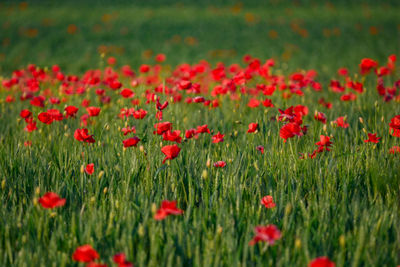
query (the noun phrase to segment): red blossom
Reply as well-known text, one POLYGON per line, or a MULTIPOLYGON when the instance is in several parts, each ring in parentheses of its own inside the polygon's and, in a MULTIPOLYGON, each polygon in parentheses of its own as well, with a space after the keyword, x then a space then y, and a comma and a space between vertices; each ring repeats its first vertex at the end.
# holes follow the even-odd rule
POLYGON ((65 205, 66 199, 62 198, 59 197, 56 193, 52 192, 47 192, 47 193, 40 198, 39 197, 39 202, 42 206, 43 208, 50 209, 57 207, 60 207, 65 205))
POLYGON ((329 260, 329 258, 325 256, 320 257, 316 258, 310 262, 309 267, 335 267, 335 263, 329 260))
POLYGON ((333 122, 339 127, 344 128, 348 128, 349 126, 350 125, 346 122, 345 117, 341 116, 343 117, 339 117, 333 122))
POLYGON ((196 130, 197 135, 198 134, 203 133, 209 133, 209 134, 211 133, 209 129, 208 130, 208 125, 200 125, 202 126, 198 126, 196 130))
POLYGON ((89 175, 92 175, 94 172, 94 164, 92 163, 88 164, 87 164, 85 168, 85 172, 89 175))
POLYGON ((101 110, 99 107, 87 107, 86 109, 89 115, 89 116, 93 117, 98 116, 101 110))
POLYGON ((261 201, 261 204, 265 206, 265 207, 269 209, 269 208, 273 208, 276 207, 276 203, 274 201, 272 196, 268 195, 266 196, 264 196, 261 201))
POLYGON ((368 139, 363 141, 366 143, 370 142, 373 143, 379 143, 379 139, 381 139, 381 137, 378 137, 376 136, 377 134, 368 133, 368 139))
POLYGON ((280 231, 275 225, 271 224, 272 225, 263 226, 259 226, 255 227, 255 235, 253 239, 249 242, 249 245, 254 245, 259 242, 261 241, 266 242, 270 245, 274 245, 275 241, 280 239, 281 237, 281 233, 280 231))
POLYGON ((219 132, 218 132, 216 135, 212 136, 212 143, 216 143, 223 142, 224 140, 224 136, 226 135, 224 135, 219 132))
POLYGON ((167 131, 172 129, 172 123, 168 122, 162 122, 160 123, 156 123, 154 126, 154 127, 156 130, 157 131, 153 132, 154 134, 161 135, 165 132, 167 132, 167 131))
POLYGON ((84 142, 90 143, 94 143, 95 141, 93 137, 93 135, 89 135, 88 133, 88 129, 84 128, 80 129, 76 129, 74 133, 74 138, 79 141, 84 142))
POLYGON ((165 219, 168 215, 179 215, 183 214, 183 210, 178 209, 176 206, 177 202, 176 201, 172 201, 164 200, 163 202, 162 200, 161 206, 157 211, 153 218, 156 220, 161 220, 165 219))
POLYGON ((126 139, 122 141, 123 143, 124 148, 130 147, 134 146, 135 148, 140 140, 137 136, 126 139))
POLYGON ((253 133, 257 131, 258 127, 258 123, 250 123, 248 127, 247 133, 253 133))
POLYGON ((392 136, 399 137, 400 137, 400 115, 396 115, 396 116, 392 118, 390 123, 389 124, 389 132, 392 136))
POLYGON ((171 160, 177 157, 178 156, 181 149, 175 144, 173 145, 168 145, 161 148, 161 151, 165 156, 164 160, 162 161, 163 165, 167 159, 171 160))
POLYGON ((93 261, 97 259, 99 259, 99 255, 96 250, 91 247, 91 246, 87 244, 82 246, 81 246, 76 249, 72 256, 73 260, 79 262, 86 262, 88 263, 93 261))
POLYGON ((218 161, 214 163, 213 166, 219 168, 224 168, 226 166, 226 162, 224 161, 218 161))

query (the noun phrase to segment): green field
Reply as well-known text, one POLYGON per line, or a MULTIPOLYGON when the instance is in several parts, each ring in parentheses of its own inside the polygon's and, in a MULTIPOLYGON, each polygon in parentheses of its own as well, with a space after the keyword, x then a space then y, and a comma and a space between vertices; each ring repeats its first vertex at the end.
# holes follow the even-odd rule
POLYGON ((101 255, 95 262, 115 266, 113 255, 122 252, 136 266, 308 266, 314 258, 326 256, 338 266, 400 266, 400 151, 390 153, 400 142, 388 125, 400 111, 400 51, 400 4, 396 1, 291 1, 254 1, 244 2, 218 1, 167 3, 155 0, 136 2, 74 1, 0 2, 0 200, 0 266, 86 266, 74 260, 72 255, 79 246, 89 244, 101 255), (163 111, 163 122, 172 122, 172 130, 181 130, 180 155, 163 163, 162 146, 175 144, 153 133, 157 111, 153 94, 170 103, 163 111), (244 83, 229 87, 239 72, 229 71, 230 64, 239 64, 242 71, 249 65, 242 61, 245 54, 260 59, 261 66, 271 57, 275 62, 267 78, 252 70, 244 83), (281 130, 292 119, 281 119, 279 110, 299 105, 307 106, 308 112, 297 125, 308 126, 308 131, 283 141, 281 130), (379 80, 372 70, 363 76, 359 69, 362 58, 372 58, 385 67, 389 55, 397 55, 397 68, 381 78, 386 94, 379 95, 376 88, 379 80), (255 226, 275 224, 282 236, 272 244, 261 242, 251 246, 255 226), (292 74, 301 73, 304 77, 309 69, 318 72, 298 90, 278 89, 271 95, 263 93, 260 85, 287 84, 298 85, 292 74), (156 221, 154 217, 163 200, 176 200, 183 214, 156 221), (54 192, 66 200, 65 205, 51 209, 44 208, 38 201, 47 192, 54 192), (343 93, 334 93, 330 80, 361 82, 363 93, 346 86, 343 93), (37 115, 54 108, 63 113, 62 120, 45 125, 37 115), (119 118, 122 108, 144 109, 148 113, 143 119, 119 118), (96 141, 91 144, 77 141, 73 134, 78 128, 87 128, 96 141), (82 125, 82 115, 89 113, 81 103, 85 98, 92 106, 101 108, 100 114, 89 118, 86 125, 82 125), (332 137, 331 151, 321 151, 312 157, 321 135, 332 137), (29 122, 19 116, 22 109, 29 109, 38 128, 31 132, 24 130, 29 122), (192 138, 185 137, 185 131, 206 124, 211 131, 192 138), (182 80, 200 84, 202 93, 196 94, 179 87, 182 80), (85 72, 96 69, 101 73, 99 83, 84 83, 85 72), (217 107, 185 102, 197 96, 220 103, 217 107), (122 85, 121 89, 113 90, 105 77, 116 72, 122 85), (248 107, 250 99, 271 100, 275 107, 248 107), (137 147, 124 148, 122 141, 135 135, 140 139, 137 147), (277 207, 266 209, 260 202, 266 194, 273 197, 277 207), (226 78, 213 79, 213 70, 223 62, 226 78), (79 108, 76 118, 67 118, 63 108, 74 105, 79 108), (136 77, 124 77, 120 67, 128 64, 135 71, 136 77), (40 95, 45 96, 44 107, 33 106, 29 101, 40 95), (190 74, 202 59, 207 62, 204 73, 190 74), (340 116, 346 117, 349 128, 338 127, 334 122, 340 116), (52 68, 57 63, 66 77, 58 80, 52 68), (16 85, 7 85, 18 69, 23 71, 16 85), (136 93, 132 99, 122 97, 120 93, 124 87, 136 93), (370 132, 381 138, 378 143, 365 143, 370 132), (219 132, 225 135, 223 142, 213 143, 211 137, 219 132), (232 89, 216 95, 211 93, 218 85, 232 89), (318 111, 326 115, 327 123, 316 120, 313 115, 318 111), (123 136, 121 128, 135 126, 136 132, 123 136), (160 53, 167 55, 165 62, 157 64, 153 58, 160 53), (337 70, 342 67, 350 69, 347 78, 338 75, 337 70), (256 133, 247 133, 249 123, 259 123, 256 133), (141 74, 138 67, 148 63, 151 72, 141 74), (90 163, 94 163, 94 173, 90 175, 83 168, 90 163), (156 86, 167 86, 173 93, 156 91, 156 86), (118 62, 110 68, 106 61, 112 56, 118 62), (217 161, 227 162, 223 169, 212 166, 217 161), (354 101, 342 101, 343 94, 354 96, 354 101), (311 88, 316 81, 322 85, 321 92, 311 88), (332 109, 320 103, 321 97, 332 104, 332 109), (82 93, 68 93, 68 85, 75 90, 83 89, 82 93), (50 95, 62 101, 52 105, 50 95), (256 146, 264 146, 264 154, 257 150, 256 146), (31 79, 38 83, 36 91, 31 79))

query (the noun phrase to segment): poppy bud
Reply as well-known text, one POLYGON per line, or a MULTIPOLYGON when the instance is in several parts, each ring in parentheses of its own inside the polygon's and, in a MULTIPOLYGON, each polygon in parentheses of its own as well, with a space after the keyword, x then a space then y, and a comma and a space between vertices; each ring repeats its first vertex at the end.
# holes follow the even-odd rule
POLYGON ((327 132, 327 127, 326 123, 323 127, 323 131, 326 132, 327 132))
POLYGON ((359 120, 362 125, 364 122, 363 118, 361 117, 359 117, 359 120))
POLYGON ((138 230, 138 235, 141 237, 143 237, 145 233, 145 229, 144 229, 143 225, 139 225, 138 230))
POLYGON ((39 199, 35 198, 33 200, 33 205, 36 206, 37 206, 38 202, 38 200, 39 199))
POLYGON ((85 169, 84 165, 81 165, 80 172, 80 173, 84 173, 84 169, 85 169))
POLYGON ((384 116, 382 116, 381 121, 384 122, 384 116))
POLYGON ((57 213, 55 212, 51 212, 50 215, 51 219, 52 218, 56 217, 57 213))
POLYGON ((206 166, 209 168, 211 165, 211 160, 209 159, 207 159, 206 166))
POLYGON ((3 179, 1 184, 1 188, 4 189, 6 184, 6 180, 4 179, 3 179))
POLYGON ((367 133, 367 130, 364 128, 361 130, 365 133, 367 133))
POLYGON ((144 150, 144 148, 142 144, 139 148, 139 149, 142 153, 144 150))
POLYGON ((96 200, 96 199, 93 195, 93 198, 92 196, 90 200, 93 204, 96 200))
POLYGON ((157 211, 157 207, 155 203, 153 203, 151 207, 151 211, 154 215, 157 211))
POLYGON ((253 165, 256 170, 259 171, 258 165, 257 162, 253 162, 255 163, 253 165))
POLYGON ((222 233, 223 229, 221 226, 218 226, 217 229, 217 234, 221 235, 220 234, 222 233))
POLYGON ((207 179, 208 177, 208 173, 206 169, 204 170, 203 171, 201 176, 203 179, 207 179))
POLYGON ((298 238, 296 238, 295 241, 295 247, 296 249, 300 249, 301 247, 301 240, 298 238))
POLYGON ((103 194, 106 194, 108 190, 108 188, 106 186, 103 190, 103 194))
POLYGON ((285 208, 285 216, 289 215, 290 214, 292 209, 292 205, 289 203, 288 203, 285 208))
POLYGON ((104 175, 104 171, 100 171, 98 175, 98 179, 99 179, 104 175))
POLYGON ((35 193, 36 195, 40 195, 40 187, 36 187, 35 189, 35 193))
POLYGON ((341 247, 344 247, 345 245, 345 236, 342 234, 339 238, 339 243, 341 247))

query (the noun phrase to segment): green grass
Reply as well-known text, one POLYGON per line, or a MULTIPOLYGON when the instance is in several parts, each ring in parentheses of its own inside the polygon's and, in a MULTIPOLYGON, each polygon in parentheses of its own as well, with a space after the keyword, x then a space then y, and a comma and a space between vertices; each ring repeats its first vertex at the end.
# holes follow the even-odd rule
MULTIPOLYGON (((389 120, 400 113, 399 102, 386 103, 377 95, 375 75, 368 76, 364 84, 366 92, 352 102, 341 102, 337 95, 328 91, 329 78, 334 78, 338 67, 347 66, 354 74, 362 57, 376 58, 384 65, 389 54, 399 54, 399 8, 396 3, 379 4, 374 2, 349 6, 340 1, 333 9, 326 4, 290 5, 280 2, 263 6, 257 2, 246 3, 238 14, 233 14, 230 9, 235 3, 223 3, 216 6, 188 3, 170 5, 153 3, 130 6, 126 3, 94 5, 76 2, 57 4, 30 3, 22 12, 14 2, 0 5, 1 38, 10 40, 9 45, 0 46, 0 71, 4 77, 10 77, 12 70, 34 63, 42 67, 59 64, 66 73, 80 74, 88 69, 103 68, 105 64, 98 53, 99 44, 125 48, 122 54, 112 52, 107 54, 118 58, 118 67, 128 63, 135 67, 153 61, 142 56, 145 50, 167 53, 167 64, 194 63, 203 58, 211 62, 240 63, 242 56, 247 53, 263 59, 273 57, 278 61, 272 73, 288 75, 294 70, 315 68, 321 75, 317 78, 325 89, 319 93, 306 89, 305 96, 283 99, 277 91, 271 98, 276 108, 247 108, 248 95, 243 95, 240 102, 231 101, 228 96, 220 96, 221 107, 212 110, 197 104, 171 103, 164 112, 164 120, 172 122, 174 129, 185 130, 206 123, 212 131, 225 134, 224 143, 212 144, 210 135, 204 135, 181 144, 182 151, 177 158, 164 165, 160 147, 161 137, 152 134, 156 121, 154 104, 146 105, 142 93, 151 87, 141 85, 133 90, 142 102, 140 106, 150 112, 144 120, 129 119, 128 125, 135 125, 145 153, 138 148, 123 149, 121 129, 126 123, 117 117, 122 107, 131 107, 129 100, 119 99, 118 92, 106 91, 112 98, 111 104, 103 105, 92 90, 83 96, 68 96, 68 105, 80 106, 79 115, 86 113, 80 105, 83 98, 91 99, 91 105, 103 107, 101 113, 88 128, 97 141, 91 145, 82 144, 73 138, 75 129, 80 128, 78 119, 70 119, 48 125, 38 122, 38 132, 24 133, 25 122, 18 117, 21 109, 28 108, 36 115, 43 110, 20 101, 10 104, 2 100, 9 94, 20 95, 15 91, 7 91, 0 85, 0 200, 0 266, 81 266, 72 261, 71 255, 78 246, 89 243, 100 253, 101 261, 112 266, 112 256, 120 251, 126 253, 128 260, 140 266, 305 266, 316 257, 326 255, 339 266, 395 266, 400 264, 399 155, 388 154, 389 148, 400 144, 399 139, 389 135, 389 120), (270 119, 278 114, 277 109, 298 104, 307 105, 311 113, 303 119, 309 127, 308 135, 285 142, 278 136, 282 123, 270 119), (249 247, 255 225, 275 224, 282 232, 282 238, 271 247, 262 243, 249 247), (153 220, 154 210, 165 199, 178 201, 178 207, 184 210, 183 216, 170 216, 163 221, 153 220), (321 134, 334 136, 332 151, 319 154, 315 159, 299 159, 299 153, 311 153, 321 134), (67 200, 65 206, 47 211, 37 203, 38 198, 48 191, 55 192, 67 200), (310 33, 305 39, 291 30, 290 21, 297 21, 310 33), (264 195, 272 195, 277 205, 274 209, 266 209, 259 202, 264 195), (333 127, 329 122, 347 114, 348 129, 333 127), (324 112, 329 120, 326 127, 312 118, 315 110, 324 112), (20 36, 20 29, 30 27, 38 29, 38 36, 31 38, 20 36), (377 145, 363 143, 367 136, 366 132, 376 133, 382 138, 377 145), (95 163, 95 173, 91 176, 81 172, 81 165, 95 163), (257 134, 245 134, 250 122, 259 122, 260 128, 257 134), (340 28, 340 36, 323 37, 323 29, 340 28), (227 161, 226 168, 207 167, 207 161, 215 162, 219 160, 227 161), (333 108, 328 110, 317 103, 320 96, 332 102, 333 108), (244 18, 246 13, 253 13, 258 22, 249 25, 244 18), (76 24, 79 30, 74 36, 67 33, 68 24, 76 24), (209 52, 218 49, 235 50, 215 57, 209 52), (190 36, 197 38, 197 45, 186 44, 184 38, 190 36), (102 14, 112 14, 110 23, 101 22, 102 14), (268 34, 270 29, 277 30, 279 37, 272 40, 268 34), (370 35, 369 26, 376 26, 380 32, 376 35, 370 35), (259 145, 266 147, 263 156, 254 148, 259 145), (184 40, 172 42, 173 35, 179 35, 184 40), (43 19, 49 19, 52 25, 42 26, 43 19), (32 141, 32 147, 23 146, 26 140, 32 141), (96 24, 100 26, 100 33, 92 31, 96 24), (126 26, 127 34, 120 34, 126 26), (358 22, 362 30, 355 29, 358 22)), ((384 78, 387 87, 400 77, 398 69, 394 77, 384 78)), ((41 89, 49 88, 57 95, 59 86, 47 84, 41 89)), ((125 87, 129 87, 129 80, 121 79, 125 87)), ((256 86, 253 80, 248 87, 256 86)))

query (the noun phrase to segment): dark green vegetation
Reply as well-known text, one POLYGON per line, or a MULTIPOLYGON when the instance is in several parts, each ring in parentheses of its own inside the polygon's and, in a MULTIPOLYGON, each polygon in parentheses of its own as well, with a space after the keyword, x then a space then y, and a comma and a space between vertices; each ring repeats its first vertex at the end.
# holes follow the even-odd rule
MULTIPOLYGON (((129 63, 136 68, 142 63, 153 63, 150 51, 167 53, 167 64, 194 63, 203 58, 211 62, 241 63, 242 55, 249 54, 263 59, 272 57, 278 60, 273 72, 289 75, 291 70, 315 68, 319 73, 325 91, 319 94, 307 89, 304 97, 295 96, 283 100, 278 92, 271 98, 276 107, 283 108, 298 104, 307 105, 311 113, 304 119, 310 133, 300 138, 289 139, 285 144, 279 136, 280 123, 269 119, 278 114, 277 109, 247 108, 249 97, 244 95, 238 105, 226 96, 220 98, 222 107, 215 109, 181 103, 170 105, 164 113, 164 119, 173 123, 173 128, 183 131, 206 123, 213 131, 225 134, 224 143, 212 144, 208 134, 178 145, 183 149, 177 158, 162 166, 161 137, 153 135, 155 119, 154 104, 140 106, 150 112, 144 120, 129 119, 128 125, 135 125, 145 153, 134 147, 123 150, 121 129, 126 123, 117 117, 121 107, 132 106, 127 99, 119 99, 118 92, 110 92, 113 100, 108 106, 99 102, 93 90, 83 96, 70 96, 67 104, 79 106, 79 116, 86 112, 80 105, 83 97, 91 99, 93 106, 102 106, 101 113, 88 128, 95 136, 96 144, 83 145, 73 138, 74 130, 80 127, 78 118, 55 122, 50 126, 38 123, 39 130, 30 134, 23 131, 25 124, 18 116, 21 109, 29 107, 36 116, 42 110, 25 102, 6 104, 3 100, 9 93, 0 88, 0 266, 75 266, 70 256, 79 245, 90 244, 99 252, 102 261, 112 266, 112 255, 123 251, 136 266, 306 266, 313 258, 326 255, 339 266, 395 266, 400 263, 399 155, 388 154, 389 148, 400 144, 400 139, 389 135, 389 120, 400 113, 399 102, 384 103, 375 90, 377 77, 369 75, 364 85, 366 92, 353 102, 342 102, 327 89, 330 78, 336 77, 337 67, 347 66, 354 74, 362 57, 371 57, 384 63, 389 54, 399 54, 399 7, 390 2, 347 5, 343 2, 335 4, 286 5, 280 2, 264 5, 254 2, 241 6, 223 2, 217 5, 185 3, 168 5, 154 2, 132 6, 119 2, 114 5, 103 3, 96 5, 76 1, 62 4, 40 3, 24 5, 10 3, 0 4, 1 41, 0 52, 0 73, 8 78, 12 70, 30 63, 49 67, 57 63, 68 73, 79 74, 91 68, 103 68, 105 64, 99 55, 99 50, 110 50, 107 54, 117 58, 119 66, 129 63), (250 247, 254 226, 274 224, 282 231, 282 238, 271 247, 262 243, 250 247), (171 216, 163 221, 153 220, 153 211, 165 199, 176 200, 185 213, 181 216, 171 216), (312 153, 321 134, 334 136, 332 151, 319 154, 315 159, 299 159, 299 153, 312 153), (46 211, 36 201, 47 191, 55 192, 67 200, 66 206, 46 211), (268 210, 259 203, 264 195, 272 195, 278 207, 268 210), (326 129, 312 118, 315 110, 324 112, 328 119, 326 129), (347 115, 348 129, 334 127, 328 122, 347 115), (374 133, 383 138, 378 145, 363 142, 367 137, 365 132, 374 133), (95 173, 91 176, 81 172, 81 165, 95 163, 95 173), (260 123, 259 133, 245 134, 250 122, 260 123), (334 107, 328 110, 317 103, 320 96, 331 101, 334 107), (228 162, 225 168, 206 167, 208 159, 212 163, 219 160, 228 162), (259 145, 266 147, 264 156, 254 149, 259 145), (24 147, 24 140, 32 140, 32 147, 24 147)), ((138 97, 149 87, 142 85, 134 89, 138 97)), ((392 84, 395 78, 387 78, 387 85, 392 84)), ((122 80, 125 87, 129 87, 129 80, 122 80)), ((49 87, 57 93, 58 87, 49 87)))
POLYGON ((323 74, 331 76, 333 71, 342 66, 356 66, 362 57, 370 57, 381 61, 386 60, 388 53, 399 53, 400 42, 399 35, 400 20, 398 16, 400 7, 396 1, 372 1, 348 5, 347 1, 330 3, 317 1, 306 4, 295 3, 289 4, 285 1, 238 3, 207 4, 184 2, 170 4, 144 1, 138 5, 131 4, 127 1, 117 1, 113 4, 93 1, 63 1, 62 4, 54 1, 38 1, 25 6, 15 2, 0 4, 1 43, 0 50, 0 72, 4 73, 32 62, 42 66, 58 64, 67 71, 81 71, 99 67, 99 46, 106 46, 110 55, 116 56, 120 63, 136 66, 149 61, 143 55, 146 50, 156 53, 166 53, 170 64, 174 65, 183 62, 194 63, 201 59, 211 60, 211 62, 223 61, 227 63, 237 62, 244 54, 249 54, 262 58, 274 57, 288 64, 282 64, 282 69, 315 68, 323 74))

